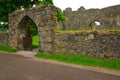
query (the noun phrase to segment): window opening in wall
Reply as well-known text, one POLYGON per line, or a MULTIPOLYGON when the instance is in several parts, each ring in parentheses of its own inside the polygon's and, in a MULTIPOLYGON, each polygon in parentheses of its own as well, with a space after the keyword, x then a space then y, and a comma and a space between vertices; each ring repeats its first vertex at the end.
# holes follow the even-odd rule
POLYGON ((99 29, 100 25, 101 25, 100 21, 94 20, 96 21, 94 21, 90 24, 91 30, 94 30, 99 29))
POLYGON ((98 21, 96 21, 94 22, 96 26, 100 26, 102 24, 98 21))

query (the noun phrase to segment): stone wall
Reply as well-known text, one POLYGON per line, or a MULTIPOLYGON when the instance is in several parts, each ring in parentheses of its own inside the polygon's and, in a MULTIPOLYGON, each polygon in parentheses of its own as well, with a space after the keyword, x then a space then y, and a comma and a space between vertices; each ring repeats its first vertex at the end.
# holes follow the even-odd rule
POLYGON ((38 29, 39 43, 39 51, 47 52, 51 52, 52 48, 51 50, 52 46, 52 27, 55 26, 56 26, 57 18, 56 8, 53 6, 49 5, 47 6, 38 7, 34 8, 21 11, 16 11, 14 12, 9 14, 9 21, 10 37, 10 46, 16 48, 20 50, 24 50, 24 47, 23 42, 26 43, 23 41, 24 40, 22 39, 27 37, 26 33, 27 35, 26 31, 30 30, 29 29, 29 19, 31 19, 36 25, 38 29))
POLYGON ((119 58, 120 60, 120 34, 112 34, 112 35, 101 33, 87 33, 73 32, 69 33, 71 32, 55 32, 55 35, 53 43, 54 47, 53 45, 53 51, 56 53, 62 53, 75 54, 79 54, 91 56, 95 57, 108 58, 119 58))
MULTIPOLYGON (((33 20, 33 21, 36 25, 38 29, 39 45, 39 50, 40 52, 53 53, 62 53, 75 54, 79 54, 97 57, 108 58, 119 58, 120 60, 120 32, 118 31, 117 33, 113 34, 109 34, 97 32, 85 33, 87 32, 71 32, 61 31, 57 32, 53 27, 57 26, 57 17, 56 8, 53 6, 42 6, 44 7, 30 9, 22 11, 16 12, 9 14, 9 28, 10 34, 9 38, 10 42, 10 46, 15 48, 19 50, 24 50, 23 42, 23 38, 27 36, 26 33, 27 30, 28 32, 28 23, 29 19, 33 20)), ((65 25, 64 28, 62 27, 58 27, 62 29, 69 30, 79 30, 77 29, 84 30, 116 30, 120 29, 120 19, 119 15, 120 11, 120 7, 118 6, 112 6, 114 7, 110 7, 99 10, 100 9, 92 9, 86 10, 82 7, 77 11, 73 11, 69 8, 64 11, 64 13, 67 17, 67 21, 59 24, 60 25, 65 25), (99 21, 101 24, 102 25, 98 26, 93 25, 94 20, 95 21, 99 21)))
POLYGON ((67 31, 63 31, 55 32, 55 35, 53 43, 53 51, 57 53, 64 53, 75 54, 79 54, 91 56, 97 57, 108 58, 119 58, 120 60, 120 32, 118 31, 118 33, 116 34, 101 33, 101 31, 97 32, 94 33, 94 30, 100 30, 105 31, 109 30, 113 31, 117 30, 120 30, 120 5, 115 5, 117 6, 112 6, 101 9, 86 9, 83 7, 80 8, 76 11, 72 11, 72 9, 70 8, 68 8, 62 12, 64 13, 66 17, 66 21, 62 22, 58 22, 58 28, 61 30, 65 30, 67 31), (86 32, 80 33, 82 32, 66 32, 69 30, 86 30, 86 32), (87 33, 87 29, 88 30, 93 30, 93 33, 87 33), (100 22, 100 25, 95 25, 95 21, 100 22))
POLYGON ((0 33, 0 45, 9 45, 9 33, 0 33))
POLYGON ((116 5, 116 6, 107 7, 102 9, 86 9, 83 7, 80 8, 76 11, 72 11, 72 9, 70 8, 68 8, 62 12, 65 14, 67 20, 64 22, 59 22, 58 25, 60 28, 60 29, 64 30, 62 29, 67 30, 109 30, 107 29, 112 30, 120 29, 120 5, 116 5), (99 21, 101 25, 100 26, 94 25, 95 20, 96 21, 99 21))

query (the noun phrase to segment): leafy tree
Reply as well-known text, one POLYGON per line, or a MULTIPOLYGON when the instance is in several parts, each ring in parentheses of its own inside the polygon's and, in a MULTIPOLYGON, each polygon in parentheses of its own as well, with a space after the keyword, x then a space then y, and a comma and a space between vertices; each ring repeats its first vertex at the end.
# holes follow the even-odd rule
POLYGON ((31 19, 30 22, 30 32, 32 36, 38 35, 38 30, 36 25, 31 19))
POLYGON ((26 8, 28 8, 30 4, 30 0, 0 0, 0 21, 7 22, 8 20, 8 13, 10 13, 17 9, 20 9, 22 5, 23 6, 26 8))
MULTIPOLYGON (((0 0, 0 22, 8 22, 8 14, 16 10, 21 8, 22 5, 24 8, 28 8, 32 6, 34 4, 41 4, 48 5, 49 4, 54 5, 53 1, 51 0, 33 0, 31 3, 31 0, 0 0)), ((64 21, 65 19, 65 17, 62 12, 60 8, 56 8, 58 19, 58 21, 64 21)), ((3 25, 1 26, 0 24, 0 30, 2 27, 2 29, 6 28, 4 29, 8 28, 8 25, 3 25)))
MULTIPOLYGON (((25 6, 23 7, 28 8, 30 3, 30 0, 0 0, 0 22, 8 22, 8 14, 12 12, 17 9, 20 9, 22 5, 23 6, 25 6)), ((0 25, 0 29, 4 31, 3 29, 6 29, 4 30, 8 29, 8 25, 7 24, 5 25, 0 25)))
POLYGON ((8 13, 10 13, 17 9, 20 9, 22 5, 23 6, 25 7, 23 8, 27 8, 34 4, 38 4, 42 3, 46 5, 51 4, 53 4, 53 1, 51 0, 33 0, 31 3, 31 0, 0 0, 0 23, 2 21, 3 22, 7 22, 8 20, 8 13))

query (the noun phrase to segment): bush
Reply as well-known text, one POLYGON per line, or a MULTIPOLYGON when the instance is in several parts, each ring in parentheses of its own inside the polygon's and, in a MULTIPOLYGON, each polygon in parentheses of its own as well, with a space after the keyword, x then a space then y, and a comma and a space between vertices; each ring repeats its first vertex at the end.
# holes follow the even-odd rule
POLYGON ((57 15, 59 23, 61 21, 65 21, 66 19, 65 15, 63 14, 60 8, 56 7, 57 15))

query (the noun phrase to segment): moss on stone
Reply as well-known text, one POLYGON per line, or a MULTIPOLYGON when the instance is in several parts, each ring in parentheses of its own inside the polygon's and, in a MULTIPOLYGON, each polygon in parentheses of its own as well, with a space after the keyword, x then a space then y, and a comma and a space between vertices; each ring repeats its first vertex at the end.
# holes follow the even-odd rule
POLYGON ((8 32, 0 32, 0 34, 8 34, 8 32))
POLYGON ((66 30, 62 31, 64 30, 60 30, 56 27, 51 28, 55 31, 54 32, 62 34, 69 34, 76 33, 89 34, 108 34, 109 35, 120 34, 120 30, 66 30))

